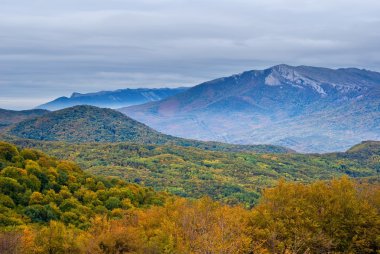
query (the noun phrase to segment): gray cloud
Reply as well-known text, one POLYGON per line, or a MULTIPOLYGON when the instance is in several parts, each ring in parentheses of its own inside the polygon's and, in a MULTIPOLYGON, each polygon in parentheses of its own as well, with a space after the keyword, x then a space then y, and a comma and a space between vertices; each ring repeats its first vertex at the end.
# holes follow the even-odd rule
POLYGON ((72 91, 85 92, 129 87, 190 86, 206 80, 247 70, 263 68, 280 63, 311 65, 331 67, 343 67, 352 66, 380 71, 380 15, 380 0, 270 0, 263 1, 240 0, 141 0, 137 1, 125 0, 3 0, 0 12, 0 107, 13 108, 27 108, 61 95, 69 95, 72 91))

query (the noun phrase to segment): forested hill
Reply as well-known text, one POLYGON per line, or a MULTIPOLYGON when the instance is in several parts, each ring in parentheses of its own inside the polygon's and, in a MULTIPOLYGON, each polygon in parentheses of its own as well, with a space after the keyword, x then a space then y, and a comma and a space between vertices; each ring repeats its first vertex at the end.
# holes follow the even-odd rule
POLYGON ((376 156, 376 155, 380 156, 380 141, 364 141, 354 146, 347 151, 348 154, 353 154, 357 156, 359 156, 359 155, 363 158, 367 158, 372 156, 376 156))
POLYGON ((73 142, 121 142, 126 141, 146 143, 155 143, 162 144, 174 138, 169 136, 163 135, 136 121, 114 110, 103 108, 99 108, 92 106, 76 106, 69 108, 52 112, 39 117, 20 122, 10 129, 9 133, 19 137, 41 140, 55 140, 73 142))
POLYGON ((61 161, 48 156, 38 151, 30 149, 19 149, 8 143, 0 142, 0 227, 20 225, 27 223, 45 223, 51 220, 59 220, 83 229, 89 227, 91 219, 96 215, 118 216, 116 208, 129 208, 163 204, 166 194, 153 192, 153 190, 126 183, 115 178, 102 178, 92 176, 84 172, 74 163, 70 161, 61 161))
POLYGON ((7 133, 13 136, 29 139, 51 141, 63 141, 79 143, 88 142, 132 142, 142 144, 156 144, 160 145, 167 144, 185 146, 197 147, 210 150, 233 151, 249 151, 269 153, 283 153, 292 152, 292 150, 278 146, 266 145, 233 145, 215 142, 208 142, 184 139, 160 133, 143 124, 132 119, 117 111, 110 109, 102 108, 87 106, 77 106, 65 109, 47 113, 42 116, 26 120, 16 124, 9 129, 7 133))

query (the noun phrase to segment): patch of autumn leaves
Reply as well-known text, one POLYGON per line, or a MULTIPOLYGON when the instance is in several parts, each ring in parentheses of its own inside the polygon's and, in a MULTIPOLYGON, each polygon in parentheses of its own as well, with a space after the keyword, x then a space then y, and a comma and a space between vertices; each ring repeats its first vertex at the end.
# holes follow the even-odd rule
POLYGON ((378 185, 357 184, 345 177, 340 179, 324 182, 320 181, 307 185, 280 181, 277 187, 265 190, 260 203, 250 211, 239 206, 227 206, 207 198, 192 200, 181 198, 171 198, 162 206, 155 206, 145 209, 139 208, 120 211, 121 219, 113 220, 98 216, 93 219, 90 228, 86 231, 52 220, 48 226, 25 226, 23 231, 2 233, 0 253, 180 253, 238 253, 378 253, 380 249, 380 189, 378 185), (17 252, 6 252, 5 244, 12 245, 17 252))
POLYGON ((318 182, 308 185, 293 183, 280 182, 276 188, 264 190, 263 200, 252 212, 251 220, 253 232, 252 240, 262 239, 262 246, 271 253, 329 253, 333 252, 344 253, 376 253, 380 247, 380 219, 379 215, 380 207, 380 187, 376 185, 357 185, 346 177, 328 182, 318 182))

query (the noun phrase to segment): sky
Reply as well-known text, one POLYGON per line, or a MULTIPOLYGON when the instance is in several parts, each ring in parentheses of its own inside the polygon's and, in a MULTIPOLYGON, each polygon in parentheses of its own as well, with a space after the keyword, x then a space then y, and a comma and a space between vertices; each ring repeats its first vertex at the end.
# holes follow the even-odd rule
POLYGON ((380 0, 187 0, 0 0, 0 108, 15 109, 29 109, 59 96, 68 96, 73 92, 92 92, 125 88, 146 87, 168 87, 191 86, 216 78, 254 69, 262 69, 281 63, 293 65, 309 65, 335 68, 344 67, 354 67, 380 71, 380 0))

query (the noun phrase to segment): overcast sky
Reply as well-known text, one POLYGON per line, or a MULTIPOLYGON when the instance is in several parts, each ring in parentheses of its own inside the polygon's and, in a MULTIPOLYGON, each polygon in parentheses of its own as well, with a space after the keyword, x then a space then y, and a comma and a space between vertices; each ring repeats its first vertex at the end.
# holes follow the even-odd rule
POLYGON ((356 67, 380 71, 380 0, 374 0, 169 0, 0 0, 0 107, 12 109, 30 108, 56 97, 69 95, 73 92, 90 92, 131 87, 167 87, 190 86, 211 79, 253 69, 260 69, 281 63, 330 67, 356 67))

